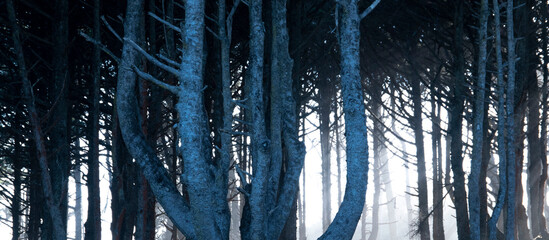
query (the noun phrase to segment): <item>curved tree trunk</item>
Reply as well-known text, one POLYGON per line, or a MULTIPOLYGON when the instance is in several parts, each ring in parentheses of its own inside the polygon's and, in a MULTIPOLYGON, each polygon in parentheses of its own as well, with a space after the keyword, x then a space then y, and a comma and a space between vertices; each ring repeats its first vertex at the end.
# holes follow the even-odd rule
POLYGON ((345 132, 347 141, 346 157, 347 155, 347 182, 343 201, 333 221, 325 232, 319 239, 340 239, 342 240, 351 239, 354 233, 364 205, 367 186, 368 162, 368 148, 365 109, 359 66, 360 62, 359 52, 360 33, 359 29, 360 21, 357 3, 356 0, 343 0, 338 2, 338 6, 340 14, 339 24, 340 23, 338 36, 340 47, 341 81, 341 90, 343 98, 343 108, 345 124, 345 132))

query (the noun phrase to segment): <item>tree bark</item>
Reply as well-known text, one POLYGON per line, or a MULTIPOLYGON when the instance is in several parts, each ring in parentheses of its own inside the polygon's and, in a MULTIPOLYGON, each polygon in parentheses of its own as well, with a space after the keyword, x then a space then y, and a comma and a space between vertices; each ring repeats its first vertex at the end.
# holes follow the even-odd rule
POLYGON ((508 184, 506 175, 507 169, 506 142, 505 138, 506 130, 505 96, 504 73, 501 46, 501 35, 500 10, 498 0, 493 0, 494 15, 495 21, 495 41, 497 69, 497 94, 498 98, 497 117, 498 121, 497 126, 497 139, 499 163, 499 186, 497 198, 492 214, 488 222, 489 239, 493 240, 497 239, 497 223, 505 204, 506 194, 508 184))
MULTIPOLYGON (((140 21, 144 6, 143 0, 129 1, 124 26, 124 33, 126 41, 123 47, 121 60, 118 74, 117 97, 117 110, 122 136, 130 153, 135 159, 149 183, 153 192, 171 220, 188 239, 202 238, 213 239, 219 239, 217 231, 203 230, 214 222, 208 215, 204 215, 205 219, 200 219, 201 213, 197 211, 192 215, 188 204, 171 181, 167 172, 151 147, 147 144, 139 124, 137 108, 137 100, 135 95, 136 79, 136 74, 132 69, 137 63, 138 58, 137 51, 128 41, 138 42, 143 37, 139 35, 140 21), (195 223, 200 229, 193 228, 195 223), (201 224, 209 220, 208 224, 201 224), (213 235, 217 237, 207 237, 213 235)), ((203 26, 203 2, 192 2, 187 7, 185 26, 186 31, 191 31, 194 34, 187 34, 185 42, 190 43, 184 51, 185 63, 188 67, 183 67, 188 72, 181 75, 187 76, 186 81, 196 81, 194 87, 200 90, 201 80, 200 76, 201 67, 190 68, 191 62, 189 57, 200 56, 192 60, 201 59, 203 26), (193 49, 195 53, 190 56, 188 48, 193 49), (193 27, 189 30, 189 26, 193 27)), ((186 147, 192 148, 197 144, 202 144, 202 139, 197 136, 185 135, 181 137, 195 144, 186 147)), ((199 131, 200 127, 189 126, 187 122, 180 122, 180 133, 187 133, 183 129, 191 131, 199 131)), ((201 179, 199 186, 204 184, 205 177, 204 172, 199 172, 203 174, 184 173, 192 180, 201 179)), ((194 99, 182 93, 178 97, 192 102, 196 100, 195 105, 200 105, 200 94, 195 92, 194 99)), ((194 119, 200 124, 197 114, 185 116, 181 119, 194 119)), ((190 153, 184 152, 191 159, 196 159, 198 152, 190 153)), ((184 107, 178 103, 179 114, 184 114, 184 107)), ((195 189, 197 194, 203 194, 202 189, 195 189)), ((188 180, 187 185, 192 185, 196 182, 188 180)), ((203 204, 208 204, 212 201, 205 200, 203 204)), ((203 61, 195 61, 200 65, 203 61)), ((184 141, 183 146, 188 143, 184 141)))
POLYGON ((513 1, 507 1, 507 29, 508 73, 506 98, 507 116, 506 127, 508 132, 507 133, 507 173, 506 173, 508 182, 507 201, 507 208, 505 228, 505 234, 506 240, 513 240, 516 238, 515 229, 515 190, 516 172, 515 163, 516 159, 515 148, 515 130, 514 121, 515 115, 514 111, 515 103, 515 46, 513 12, 514 6, 513 1))
POLYGON ((488 0, 482 0, 481 3, 479 23, 479 47, 478 64, 477 81, 475 93, 473 120, 473 148, 471 164, 471 172, 469 176, 468 186, 469 192, 469 214, 470 220, 469 222, 471 234, 471 239, 479 240, 481 236, 480 221, 483 221, 480 218, 480 176, 482 161, 483 137, 484 111, 485 105, 484 103, 486 75, 487 47, 487 26, 489 10, 488 9, 488 0))
POLYGON ((320 79, 319 94, 318 106, 319 108, 319 126, 320 136, 321 158, 321 164, 322 172, 321 170, 322 182, 322 227, 324 232, 330 224, 331 218, 331 150, 330 127, 330 119, 332 98, 330 82, 326 76, 319 76, 323 79, 320 79))
POLYGON ((456 4, 455 20, 454 47, 453 51, 454 59, 454 77, 453 96, 450 100, 450 113, 449 134, 451 138, 451 167, 453 174, 453 188, 455 200, 456 218, 457 223, 458 239, 463 240, 470 239, 470 235, 469 220, 467 206, 467 197, 465 189, 465 185, 463 168, 462 139, 462 122, 464 106, 465 66, 465 61, 463 53, 463 17, 464 5, 463 1, 458 1, 456 4))
POLYGON ((445 240, 444 232, 443 209, 444 205, 443 200, 443 192, 444 186, 442 182, 442 153, 441 130, 440 126, 441 122, 440 115, 440 106, 436 104, 437 101, 434 93, 435 89, 435 80, 431 85, 431 106, 432 128, 432 148, 433 158, 432 162, 433 170, 433 240, 445 240))
MULTIPOLYGON (((99 108, 101 68, 100 49, 96 43, 93 48, 92 57, 92 81, 90 95, 91 106, 90 107, 89 123, 88 166, 88 172, 87 176, 88 182, 88 210, 85 235, 85 240, 101 240, 101 234, 100 188, 99 169, 99 124, 100 112, 99 108)), ((93 17, 93 33, 95 41, 99 42, 101 41, 100 34, 100 0, 94 0, 93 17)))
POLYGON ((360 21, 357 0, 345 0, 339 1, 336 7, 340 10, 339 29, 340 58, 341 74, 341 88, 343 99, 343 108, 345 124, 345 132, 347 141, 346 157, 347 155, 347 183, 343 201, 334 219, 326 231, 319 239, 351 239, 354 233, 364 205, 367 186, 368 162, 368 150, 366 121, 364 101, 359 67, 360 63, 359 51, 360 33, 359 29, 360 21))
POLYGON ((412 98, 414 113, 410 120, 410 123, 414 130, 416 148, 418 183, 419 214, 419 232, 421 240, 426 240, 430 239, 429 221, 428 220, 429 216, 428 203, 428 195, 426 170, 425 161, 425 152, 422 122, 422 111, 421 98, 420 79, 414 79, 412 82, 412 98))
POLYGON ((54 200, 54 196, 51 178, 48 166, 48 162, 44 137, 40 123, 40 120, 36 109, 32 86, 28 76, 23 50, 22 43, 20 39, 20 29, 17 22, 15 10, 12 0, 7 0, 8 19, 12 30, 12 39, 18 67, 18 72, 23 83, 23 92, 27 102, 27 109, 36 148, 40 171, 43 194, 50 218, 47 220, 52 222, 53 231, 51 236, 55 240, 61 240, 66 239, 66 222, 63 217, 63 211, 62 206, 58 205, 54 200))

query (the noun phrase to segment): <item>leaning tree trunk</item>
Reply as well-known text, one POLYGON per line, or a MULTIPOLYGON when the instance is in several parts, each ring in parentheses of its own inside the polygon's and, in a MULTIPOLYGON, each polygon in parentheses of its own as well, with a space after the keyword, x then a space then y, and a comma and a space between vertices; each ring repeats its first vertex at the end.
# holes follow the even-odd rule
POLYGON ((59 204, 54 201, 54 197, 49 169, 44 136, 36 107, 32 85, 28 77, 28 72, 26 66, 21 39, 21 35, 19 26, 17 22, 16 15, 12 0, 7 0, 7 6, 8 18, 12 31, 12 39, 18 67, 18 71, 23 83, 23 92, 27 102, 27 109, 36 149, 40 172, 43 194, 48 210, 49 216, 48 221, 51 221, 53 229, 52 236, 54 240, 61 240, 66 239, 66 220, 64 222, 62 206, 56 204, 59 204))
MULTIPOLYGON (((214 222, 210 215, 205 215, 198 211, 191 213, 188 202, 182 197, 177 188, 172 182, 166 170, 156 155, 154 149, 148 144, 141 130, 137 109, 137 99, 135 95, 137 73, 132 68, 138 64, 138 52, 131 43, 139 42, 142 37, 139 33, 141 15, 144 8, 143 0, 128 1, 127 13, 124 24, 124 33, 125 41, 119 66, 116 104, 121 132, 129 152, 133 156, 149 183, 152 190, 168 216, 181 232, 189 239, 201 238, 214 239, 220 239, 218 232, 207 227, 214 222), (198 228, 194 228, 195 223, 198 228)), ((186 116, 179 125, 180 133, 187 134, 181 137, 187 140, 181 145, 186 146, 184 150, 189 159, 193 159, 195 161, 186 161, 186 169, 193 169, 201 172, 186 172, 188 186, 203 187, 208 177, 204 175, 203 168, 197 168, 187 165, 187 162, 198 164, 201 152, 186 152, 187 148, 201 147, 203 137, 199 137, 197 132, 201 126, 188 125, 192 118, 198 124, 201 119, 198 115, 201 111, 201 96, 198 92, 201 88, 201 67, 189 67, 182 68, 187 72, 180 74, 189 77, 184 80, 193 82, 194 89, 189 92, 182 88, 179 93, 180 101, 187 100, 192 104, 184 105, 179 102, 177 107, 181 114, 185 114, 185 107, 193 108, 189 105, 194 105, 195 112, 186 116)), ((203 27, 203 2, 187 2, 185 27, 185 31, 190 31, 194 34, 187 34, 185 42, 189 42, 184 50, 185 64, 192 66, 192 62, 203 63, 195 59, 201 59, 203 27), (189 49, 193 50, 192 55, 189 49)), ((211 199, 207 199, 196 207, 201 207, 205 204, 210 204, 211 199)), ((202 194, 204 189, 193 189, 195 193, 202 194)), ((193 203, 201 200, 193 199, 193 203)), ((200 148, 194 150, 200 151, 200 148)))

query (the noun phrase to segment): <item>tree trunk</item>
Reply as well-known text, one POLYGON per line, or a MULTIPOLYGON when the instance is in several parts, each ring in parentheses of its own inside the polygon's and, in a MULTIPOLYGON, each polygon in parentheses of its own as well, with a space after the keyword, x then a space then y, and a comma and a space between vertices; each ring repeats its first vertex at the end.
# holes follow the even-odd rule
MULTIPOLYGON (((137 0, 128 2, 126 18, 124 22, 124 33, 126 41, 123 47, 118 75, 117 96, 117 110, 122 135, 127 148, 136 161, 150 185, 152 190, 160 203, 172 221, 188 239, 200 238, 213 239, 220 239, 219 232, 207 228, 214 222, 210 215, 205 215, 198 211, 191 215, 189 205, 181 195, 176 187, 172 182, 166 170, 156 155, 155 151, 147 143, 139 125, 137 107, 137 100, 135 95, 136 79, 136 74, 131 68, 137 64, 137 50, 128 41, 138 42, 142 37, 139 33, 141 14, 143 14, 143 0, 137 0), (194 228, 195 223, 199 229, 194 228)), ((184 49, 185 62, 182 67, 187 73, 180 73, 188 78, 184 80, 194 82, 193 97, 189 96, 188 89, 181 89, 179 101, 188 101, 193 104, 183 105, 179 102, 177 107, 180 113, 184 115, 186 106, 201 113, 201 96, 198 92, 202 87, 200 73, 202 68, 197 66, 190 67, 192 62, 202 65, 202 61, 195 61, 202 57, 203 11, 203 2, 187 2, 185 18, 185 31, 190 31, 194 34, 187 34, 185 42, 192 43, 184 49), (192 55, 189 49, 193 50, 192 55)), ((199 164, 198 157, 203 152, 187 152, 188 148, 193 149, 195 145, 202 146, 202 138, 196 135, 190 136, 187 131, 195 133, 203 128, 189 125, 190 119, 195 119, 196 125, 201 123, 199 115, 196 111, 193 115, 189 114, 182 119, 178 127, 183 140, 184 153, 190 161, 185 162, 186 170, 191 169, 200 171, 205 169, 189 167, 188 162, 199 164)), ((203 187, 208 178, 203 171, 199 173, 184 173, 188 176, 186 186, 203 187), (200 182, 196 183, 199 178, 200 182)), ((200 209, 205 204, 211 204, 211 198, 196 206, 200 209)), ((190 192, 201 193, 208 193, 200 189, 194 189, 190 192)), ((193 151, 200 151, 200 147, 193 151)), ((194 198, 193 203, 199 200, 194 198)))
POLYGON ((319 102, 318 100, 320 125, 319 124, 320 136, 321 156, 322 164, 321 162, 322 173, 321 171, 322 179, 322 226, 324 232, 330 224, 331 218, 331 162, 330 158, 331 152, 330 125, 330 120, 332 97, 330 84, 328 78, 325 76, 321 76, 319 91, 319 102))
MULTIPOLYGON (((99 103, 100 99, 100 87, 101 69, 100 48, 96 43, 93 48, 92 59, 92 83, 90 89, 90 100, 91 102, 89 118, 89 133, 88 137, 89 143, 88 150, 88 172, 87 176, 88 182, 88 209, 87 220, 85 224, 85 240, 97 240, 101 239, 101 218, 99 166, 99 129, 100 107, 99 103)), ((93 21, 93 33, 95 41, 100 42, 100 0, 94 0, 93 21)))
MULTIPOLYGON (((75 217, 75 240, 82 240, 82 183, 81 160, 79 156, 75 161, 76 163, 74 167, 75 190, 75 211, 74 209, 75 217)), ((76 141, 76 148, 79 149, 80 145, 79 141, 76 141)))
POLYGON ((12 39, 14 46, 14 51, 16 55, 16 60, 18 67, 18 72, 23 83, 23 92, 27 102, 27 109, 35 144, 40 171, 43 194, 49 214, 49 218, 44 218, 44 220, 51 221, 53 229, 52 236, 53 240, 61 240, 66 239, 66 222, 63 216, 63 211, 62 206, 58 205, 54 200, 54 196, 51 178, 48 166, 48 162, 44 137, 35 103, 33 92, 32 85, 29 79, 24 56, 19 27, 17 22, 16 15, 12 0, 7 0, 7 9, 9 22, 12 30, 12 39))
POLYGON ((487 27, 489 10, 488 9, 488 0, 481 0, 480 16, 479 39, 478 70, 474 104, 475 108, 473 114, 473 148, 471 164, 471 172, 469 176, 468 186, 469 192, 469 210, 471 239, 479 240, 481 236, 480 222, 483 221, 480 217, 480 180, 482 160, 483 138, 486 136, 483 136, 484 112, 485 104, 484 105, 485 95, 486 69, 487 53, 487 27))
MULTIPOLYGON (((529 214, 533 237, 549 237, 545 227, 542 210, 544 202, 540 202, 541 196, 545 194, 543 189, 538 186, 546 184, 542 177, 544 168, 543 163, 543 159, 546 154, 544 143, 539 136, 540 132, 540 90, 538 84, 538 79, 535 67, 538 63, 536 52, 537 46, 536 47, 537 37, 533 34, 529 34, 526 40, 529 46, 526 53, 529 63, 527 75, 528 95, 528 114, 527 129, 528 151, 528 190, 529 196, 528 198, 529 214)), ((546 44, 542 49, 546 51, 546 44)), ((542 64, 546 69, 546 64, 542 64)), ((545 39, 545 35, 541 36, 545 39)), ((542 28, 546 31, 545 27, 542 28)))
POLYGON ((505 204, 507 187, 508 185, 506 173, 507 173, 507 158, 506 154, 507 150, 505 136, 506 124, 505 101, 505 93, 502 52, 501 49, 501 35, 500 10, 498 0, 493 0, 493 4, 495 19, 495 40, 497 69, 497 94, 498 98, 497 117, 498 121, 497 126, 497 139, 499 162, 499 188, 495 207, 492 212, 492 215, 488 222, 489 239, 493 240, 497 239, 497 222, 505 204))
POLYGON ((243 232, 243 239, 266 239, 266 234, 264 224, 267 219, 265 201, 268 185, 270 142, 266 134, 265 113, 263 101, 264 94, 263 83, 264 44, 265 32, 262 17, 262 2, 258 0, 254 0, 250 2, 249 10, 250 32, 250 42, 249 71, 248 76, 250 87, 250 92, 249 97, 251 112, 251 128, 253 172, 252 183, 253 187, 248 201, 251 215, 249 230, 243 232))
POLYGON ((463 1, 456 2, 455 22, 454 49, 453 48, 454 62, 454 77, 453 96, 450 100, 450 113, 449 134, 451 138, 451 167, 453 174, 453 180, 457 227, 459 240, 471 239, 467 206, 467 197, 465 189, 465 185, 463 168, 462 139, 462 122, 464 106, 465 66, 465 61, 463 53, 463 17, 464 5, 463 1))
POLYGON ((357 3, 357 0, 346 0, 338 2, 338 7, 340 12, 339 27, 339 33, 341 76, 341 90, 343 98, 343 107, 347 147, 346 151, 347 161, 347 183, 343 201, 333 221, 325 232, 319 239, 351 239, 354 233, 364 205, 367 186, 368 162, 368 150, 366 121, 364 101, 359 67, 360 63, 359 51, 360 33, 359 29, 360 21, 357 3))
POLYGON ((305 153, 305 146, 299 139, 298 109, 300 109, 295 99, 293 88, 294 85, 292 75, 293 61, 290 57, 289 50, 289 37, 287 25, 286 6, 287 0, 275 0, 272 5, 273 49, 277 50, 272 52, 273 60, 271 77, 278 77, 280 85, 280 98, 282 133, 282 141, 284 144, 284 157, 283 176, 275 175, 270 177, 280 178, 280 181, 276 204, 272 209, 272 213, 269 217, 268 222, 268 229, 267 239, 275 239, 279 238, 283 230, 281 226, 288 225, 293 236, 295 236, 295 219, 294 217, 296 197, 298 193, 300 172, 303 168, 305 153))
POLYGON ((426 240, 430 239, 428 201, 428 195, 426 169, 425 163, 424 142, 422 122, 422 111, 421 98, 420 79, 412 80, 412 98, 414 113, 410 120, 410 123, 414 130, 416 149, 418 181, 419 214, 419 232, 421 240, 426 240))
POLYGON ((374 153, 373 174, 374 192, 374 196, 372 208, 372 226, 370 235, 368 239, 370 240, 374 240, 378 238, 379 226, 379 211, 380 205, 379 201, 381 192, 381 185, 382 163, 387 162, 386 158, 385 147, 383 142, 384 138, 383 124, 382 122, 380 105, 382 102, 381 93, 380 89, 374 86, 371 93, 372 101, 371 105, 372 119, 374 123, 373 135, 374 137, 373 145, 374 153))
MULTIPOLYGON (((10 210, 12 217, 12 240, 18 240, 20 235, 21 219, 22 212, 21 209, 21 201, 22 179, 22 168, 23 158, 22 160, 23 153, 21 150, 21 138, 15 135, 14 142, 14 156, 12 157, 13 165, 13 195, 11 201, 11 206, 10 210)), ((19 119, 21 114, 16 112, 16 123, 19 127, 19 119)))
POLYGON ((506 173, 508 182, 507 201, 507 208, 505 228, 505 234, 506 240, 513 240, 516 238, 515 229, 515 190, 516 172, 515 163, 516 159, 515 150, 515 128, 514 124, 515 90, 515 45, 513 15, 514 6, 513 1, 507 1, 507 24, 508 62, 508 73, 506 98, 507 114, 507 119, 506 123, 507 133, 507 173, 506 173))
POLYGON ((440 106, 436 105, 435 90, 435 81, 431 85, 431 106, 432 128, 432 148, 433 158, 432 162, 433 170, 433 240, 445 240, 444 232, 443 209, 444 205, 443 200, 443 194, 442 171, 441 130, 440 126, 441 122, 440 115, 440 106))

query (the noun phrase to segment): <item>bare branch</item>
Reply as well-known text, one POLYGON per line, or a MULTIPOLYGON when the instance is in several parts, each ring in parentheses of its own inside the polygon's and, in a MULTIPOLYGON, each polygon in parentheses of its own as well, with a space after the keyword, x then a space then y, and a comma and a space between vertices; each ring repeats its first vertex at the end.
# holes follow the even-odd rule
POLYGON ((182 32, 180 28, 168 22, 151 12, 149 12, 148 15, 152 17, 158 21, 162 23, 168 27, 174 30, 179 33, 181 33, 182 32))
POLYGON ((178 65, 179 67, 179 63, 161 54, 156 54, 157 57, 162 60, 169 64, 170 64, 177 67, 178 65))
POLYGON ((120 41, 123 42, 122 38, 120 36, 112 27, 108 22, 104 16, 101 16, 101 19, 108 29, 115 37, 116 38, 120 41))
POLYGON ((148 53, 133 41, 127 38, 125 38, 126 42, 128 43, 144 56, 145 58, 157 66, 175 75, 178 75, 179 73, 178 69, 171 67, 161 62, 156 58, 148 53))
POLYGON ((381 0, 375 0, 371 5, 360 14, 360 19, 363 19, 364 18, 373 11, 374 8, 378 5, 381 0))
POLYGON ((104 45, 100 42, 91 37, 85 33, 81 31, 79 33, 83 38, 84 36, 85 40, 100 47, 100 49, 111 57, 115 62, 120 63, 120 59, 113 53, 104 45))
POLYGON ((145 80, 149 81, 159 86, 160 87, 165 89, 174 94, 178 95, 180 93, 179 92, 178 88, 174 86, 163 82, 157 79, 151 75, 140 70, 135 66, 133 66, 133 70, 137 73, 137 75, 145 80))
POLYGON ((240 0, 235 0, 231 9, 231 10, 228 15, 226 20, 227 38, 229 40, 229 44, 230 43, 232 31, 232 23, 233 17, 240 2, 240 0))
POLYGON ((223 40, 219 35, 214 32, 211 28, 207 27, 206 28, 208 31, 209 32, 215 37, 220 40, 223 40))

